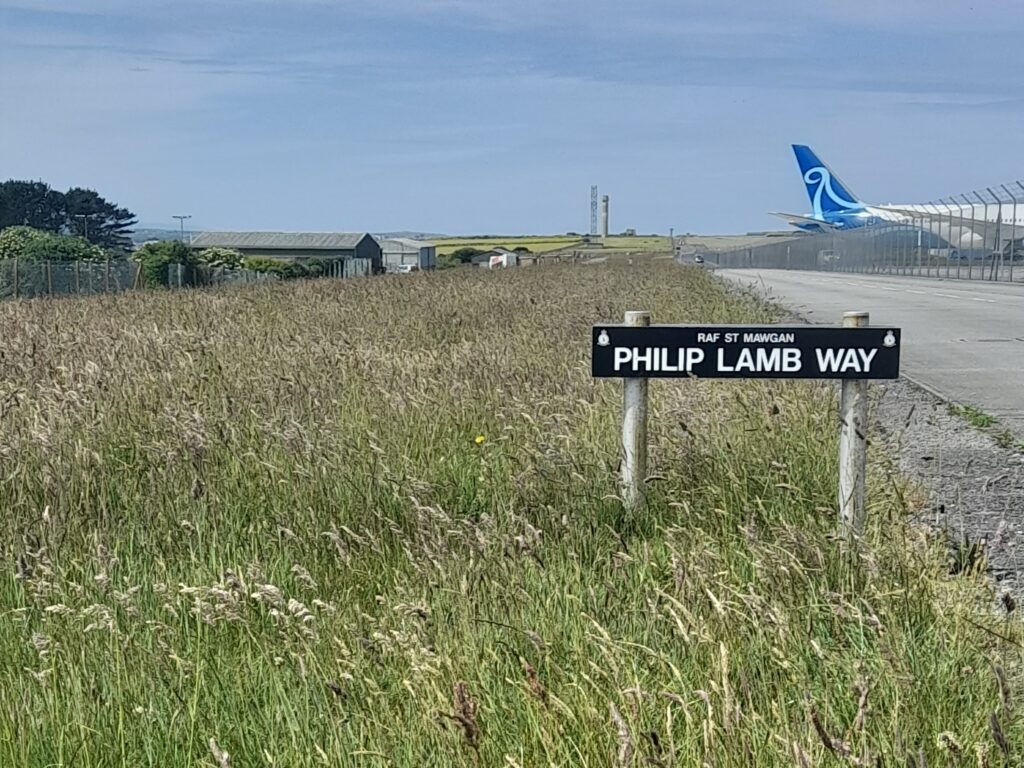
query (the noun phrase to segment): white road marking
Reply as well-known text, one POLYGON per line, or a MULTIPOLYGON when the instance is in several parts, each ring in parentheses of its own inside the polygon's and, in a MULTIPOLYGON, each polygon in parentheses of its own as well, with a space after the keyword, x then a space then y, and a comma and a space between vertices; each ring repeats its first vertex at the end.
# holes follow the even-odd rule
POLYGON ((924 295, 927 293, 924 291, 922 291, 910 289, 906 289, 907 294, 908 293, 920 295, 924 295))
POLYGON ((944 293, 935 292, 934 295, 940 297, 958 299, 963 298, 956 295, 944 293))

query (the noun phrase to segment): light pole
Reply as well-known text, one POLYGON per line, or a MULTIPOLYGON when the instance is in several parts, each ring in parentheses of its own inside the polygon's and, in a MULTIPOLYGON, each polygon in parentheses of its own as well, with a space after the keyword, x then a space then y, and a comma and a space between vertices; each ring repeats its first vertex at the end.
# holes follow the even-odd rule
POLYGON ((180 238, 183 243, 184 241, 184 220, 192 218, 192 215, 174 215, 173 218, 178 219, 180 226, 180 238))
POLYGON ((76 214, 75 218, 81 219, 83 222, 84 234, 84 238, 87 242, 89 240, 88 235, 88 219, 94 214, 76 214))

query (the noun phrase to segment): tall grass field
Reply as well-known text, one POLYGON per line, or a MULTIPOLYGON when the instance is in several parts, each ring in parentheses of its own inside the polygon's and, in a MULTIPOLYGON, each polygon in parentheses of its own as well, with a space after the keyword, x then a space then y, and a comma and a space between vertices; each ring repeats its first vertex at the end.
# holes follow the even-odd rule
POLYGON ((923 497, 878 445, 871 456, 868 534, 858 550, 836 541, 837 414, 834 387, 796 382, 653 382, 647 506, 627 514, 617 495, 622 386, 590 377, 590 326, 620 319, 626 309, 650 309, 656 323, 772 322, 772 311, 698 270, 658 262, 442 273, 0 304, 0 549, 0 767, 229 766, 1004 766, 1023 760, 1019 624, 976 572, 953 574, 942 539, 906 522, 923 497))

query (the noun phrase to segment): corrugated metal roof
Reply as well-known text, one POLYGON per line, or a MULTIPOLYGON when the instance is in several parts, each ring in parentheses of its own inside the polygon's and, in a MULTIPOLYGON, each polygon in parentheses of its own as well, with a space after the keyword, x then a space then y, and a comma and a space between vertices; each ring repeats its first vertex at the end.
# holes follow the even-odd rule
POLYGON ((388 238, 380 241, 381 245, 384 250, 417 250, 435 247, 433 243, 425 241, 416 240, 407 238, 388 238))
POLYGON ((364 238, 370 236, 366 233, 297 233, 275 232, 201 232, 192 239, 192 246, 196 248, 219 247, 241 249, 295 249, 312 250, 349 249, 353 248, 364 238))

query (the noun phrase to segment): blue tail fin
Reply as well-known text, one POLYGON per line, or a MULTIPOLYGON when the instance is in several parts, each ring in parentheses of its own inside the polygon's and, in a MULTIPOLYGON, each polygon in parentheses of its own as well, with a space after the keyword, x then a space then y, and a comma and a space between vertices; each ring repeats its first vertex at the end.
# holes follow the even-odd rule
POLYGON ((792 145, 811 203, 815 218, 822 219, 828 214, 840 213, 861 210, 865 207, 841 180, 835 176, 825 163, 820 160, 810 147, 803 145, 792 145))

